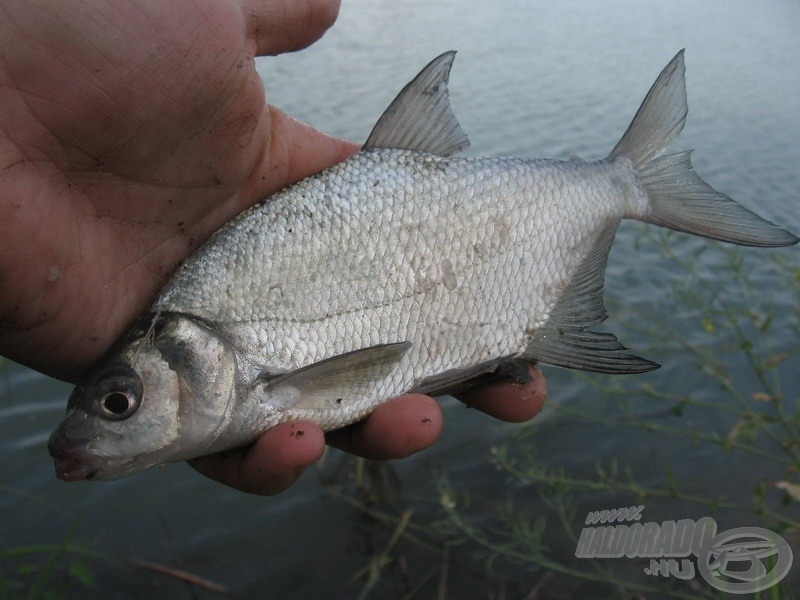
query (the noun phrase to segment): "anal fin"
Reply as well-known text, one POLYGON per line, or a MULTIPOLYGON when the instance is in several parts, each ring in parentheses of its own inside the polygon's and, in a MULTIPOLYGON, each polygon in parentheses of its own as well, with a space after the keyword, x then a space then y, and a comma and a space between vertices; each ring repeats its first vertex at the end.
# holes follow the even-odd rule
POLYGON ((528 383, 531 379, 526 362, 511 356, 489 360, 469 368, 448 370, 425 378, 417 383, 411 391, 433 396, 456 395, 465 392, 477 386, 498 381, 509 381, 520 384, 528 383))
POLYGON ((534 333, 523 355, 524 359, 531 361, 537 360, 550 365, 611 374, 631 374, 647 372, 660 366, 648 360, 622 352, 625 348, 613 334, 589 331, 590 327, 600 324, 608 317, 603 302, 603 285, 608 256, 614 239, 617 224, 613 223, 601 230, 591 250, 579 267, 551 313, 547 323, 534 333))

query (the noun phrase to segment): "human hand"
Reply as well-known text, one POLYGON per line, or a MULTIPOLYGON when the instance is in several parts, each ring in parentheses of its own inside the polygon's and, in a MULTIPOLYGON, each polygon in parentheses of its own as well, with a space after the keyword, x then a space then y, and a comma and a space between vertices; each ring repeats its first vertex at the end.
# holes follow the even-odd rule
MULTIPOLYGON (((4 116, 0 142, 0 354, 56 377, 73 381, 99 360, 153 299, 171 272, 190 252, 231 217, 280 188, 348 157, 358 145, 327 137, 265 103, 263 84, 255 69, 254 57, 301 49, 318 39, 337 17, 338 1, 185 0, 166 3, 122 4, 106 0, 69 4, 51 0, 42 2, 12 1, 0 5, 0 38, 2 46, 0 110, 4 116)), ((275 492, 285 488, 322 452, 323 435, 315 426, 295 423, 270 429, 251 449, 193 462, 204 473, 248 491, 275 492), (294 443, 285 443, 292 430, 294 443)), ((442 416, 432 399, 414 395, 387 403, 347 435, 331 435, 332 442, 371 456, 400 457, 426 447, 438 437, 442 416)), ((535 384, 524 388, 501 388, 492 393, 486 413, 506 404, 499 396, 543 398, 535 384)), ((529 415, 536 402, 527 401, 529 415)))
MULTIPOLYGON (((379 460, 404 458, 430 446, 439 438, 443 424, 442 411, 434 399, 420 394, 409 394, 383 403, 367 418, 350 426, 325 434, 314 423, 302 421, 281 424, 269 430, 250 446, 189 461, 190 465, 210 478, 246 492, 264 495, 278 494, 297 480, 304 470, 322 456, 326 441, 330 445, 366 458, 379 460)), ((504 421, 515 422, 527 421, 539 413, 546 399, 547 391, 545 378, 537 367, 530 366, 531 381, 525 384, 495 382, 478 387, 458 397, 465 404, 504 421)))
POLYGON ((171 272, 192 250, 230 218, 276 190, 345 158, 358 148, 353 144, 333 139, 291 119, 265 102, 263 84, 255 69, 254 56, 303 48, 320 37, 337 16, 338 2, 188 0, 159 3, 124 3, 102 0, 75 3, 10 1, 0 5, 0 77, 2 124, 0 142, 0 354, 56 377, 73 381, 98 360, 151 302, 171 272))

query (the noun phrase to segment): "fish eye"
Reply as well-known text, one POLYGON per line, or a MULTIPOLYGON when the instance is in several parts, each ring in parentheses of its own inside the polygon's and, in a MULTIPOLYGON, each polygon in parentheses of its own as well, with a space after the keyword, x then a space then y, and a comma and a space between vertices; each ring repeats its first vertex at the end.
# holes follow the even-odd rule
POLYGON ((93 396, 94 408, 92 412, 107 420, 118 421, 126 419, 133 415, 140 407, 143 396, 143 386, 140 378, 134 370, 124 365, 113 365, 104 370, 102 376, 97 379, 94 386, 93 396))
POLYGON ((138 409, 139 403, 137 399, 126 393, 115 391, 107 394, 102 397, 100 403, 101 414, 105 418, 111 420, 122 420, 128 418, 138 409))

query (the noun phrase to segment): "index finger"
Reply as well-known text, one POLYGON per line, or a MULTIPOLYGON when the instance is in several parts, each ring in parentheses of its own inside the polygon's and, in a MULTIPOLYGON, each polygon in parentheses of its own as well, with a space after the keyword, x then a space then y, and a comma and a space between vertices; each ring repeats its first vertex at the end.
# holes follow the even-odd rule
POLYGON ((260 436, 254 443, 247 446, 189 460, 188 464, 207 477, 244 492, 260 495, 273 495, 282 492, 297 480, 305 469, 321 457, 324 447, 324 435, 317 425, 307 421, 295 421, 280 424, 270 429, 260 436))

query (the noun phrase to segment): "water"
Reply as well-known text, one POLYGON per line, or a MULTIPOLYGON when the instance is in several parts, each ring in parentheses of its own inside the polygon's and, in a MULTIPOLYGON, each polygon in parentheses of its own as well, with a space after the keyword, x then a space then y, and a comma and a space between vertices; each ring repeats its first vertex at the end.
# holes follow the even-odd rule
MULTIPOLYGON (((471 155, 604 156, 616 143, 658 72, 680 48, 686 47, 689 124, 674 148, 698 148, 693 160, 700 174, 716 187, 797 232, 800 149, 800 119, 797 115, 800 6, 795 2, 679 1, 663 3, 616 0, 611 2, 445 1, 374 2, 350 0, 344 4, 338 24, 316 45, 301 53, 263 60, 258 65, 267 87, 268 100, 300 119, 339 136, 362 140, 395 93, 429 60, 448 48, 460 50, 450 79, 454 109, 472 141, 471 155)), ((384 547, 375 525, 332 493, 325 482, 338 458, 334 453, 323 470, 309 472, 289 491, 275 498, 249 497, 206 480, 181 463, 113 483, 66 485, 55 480, 45 446, 48 434, 60 419, 70 387, 13 365, 5 365, 0 382, 0 447, 5 458, 0 481, 0 547, 59 542, 66 538, 122 563, 141 558, 184 569, 229 586, 243 597, 355 597, 359 588, 346 582, 384 547)), ((643 484, 662 483, 665 465, 693 492, 724 496, 737 490, 749 498, 754 480, 739 484, 737 474, 764 466, 674 437, 600 428, 556 414, 555 405, 577 406, 596 395, 589 383, 564 371, 549 370, 552 400, 535 443, 541 456, 576 473, 591 473, 595 460, 619 456, 642 477, 643 484)), ((435 448, 383 470, 394 506, 409 501, 421 519, 436 501, 429 484, 434 468, 446 474, 459 490, 502 501, 508 493, 530 508, 552 517, 531 486, 513 486, 487 462, 488 449, 520 430, 446 401, 446 430, 435 448)), ((611 295, 645 311, 658 304, 666 288, 686 276, 661 258, 655 242, 635 244, 642 229, 625 224, 612 254, 607 287, 611 295)), ((137 598, 213 597, 164 577, 133 569, 123 571, 101 560, 80 559, 90 564, 98 583, 97 597, 137 598)), ((720 395, 677 349, 640 342, 628 314, 613 315, 607 327, 637 340, 636 350, 667 366, 647 379, 656 389, 698 388, 703 399, 720 395)), ((690 310, 661 308, 660 317, 698 343, 712 344, 690 310)), ((491 589, 496 580, 478 577, 453 565, 447 584, 452 597, 491 589)), ((673 504, 653 520, 704 516, 703 508, 684 503, 673 504)), ((437 554, 408 545, 405 559, 422 573, 437 554)), ((510 596, 535 584, 539 576, 501 569, 517 587, 507 587, 510 596)), ((588 498, 583 508, 598 509, 597 503, 635 504, 637 499, 624 495, 588 498)), ((716 274, 719 255, 713 250, 699 258, 701 271, 716 274)), ((769 343, 779 348, 792 344, 794 333, 771 330, 769 343)), ((791 356, 787 393, 798 396, 797 356, 791 356)), ((689 253, 705 244, 674 236, 681 252, 689 253)), ((497 507, 479 503, 475 519, 489 519, 497 507)), ((757 269, 750 277, 756 287, 775 283, 757 269)), ((790 297, 779 295, 773 300, 787 314, 794 306, 790 297)), ((641 398, 628 409, 645 414, 654 407, 641 398)), ((570 561, 570 541, 554 542, 570 561)), ((742 514, 728 526, 753 525, 742 514)), ((432 596, 437 576, 419 597, 432 596)), ((728 286, 729 274, 719 271, 720 287, 728 286)), ((761 475, 779 479, 780 468, 761 475)), ((605 413, 623 410, 612 401, 605 413)))

